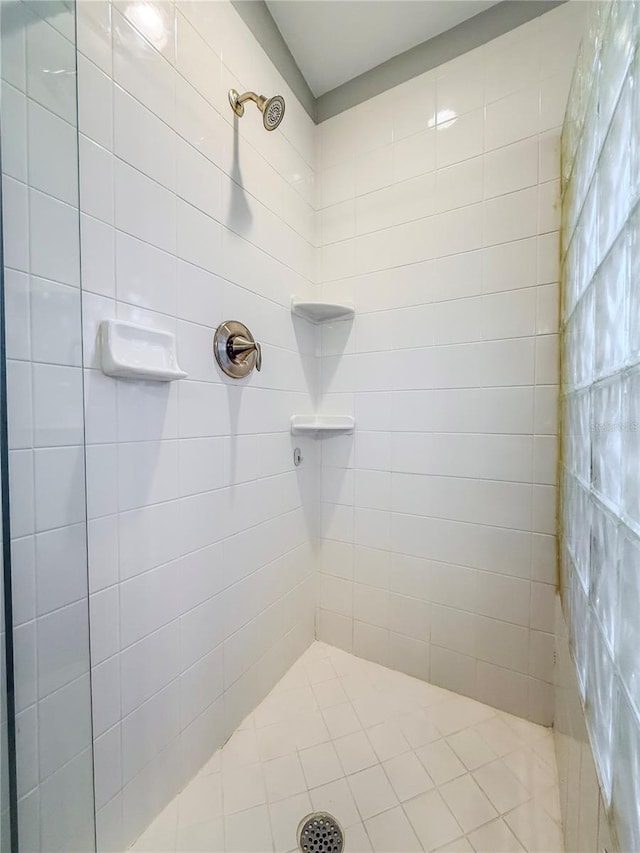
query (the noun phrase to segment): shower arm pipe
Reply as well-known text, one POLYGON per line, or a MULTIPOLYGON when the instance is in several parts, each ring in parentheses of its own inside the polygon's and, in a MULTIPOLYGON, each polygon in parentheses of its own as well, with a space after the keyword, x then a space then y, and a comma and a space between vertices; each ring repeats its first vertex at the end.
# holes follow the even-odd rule
POLYGON ((247 101, 253 101, 258 107, 262 111, 267 100, 265 96, 256 94, 255 92, 251 91, 246 92, 241 95, 234 91, 234 103, 231 105, 238 116, 244 115, 244 103, 247 101))

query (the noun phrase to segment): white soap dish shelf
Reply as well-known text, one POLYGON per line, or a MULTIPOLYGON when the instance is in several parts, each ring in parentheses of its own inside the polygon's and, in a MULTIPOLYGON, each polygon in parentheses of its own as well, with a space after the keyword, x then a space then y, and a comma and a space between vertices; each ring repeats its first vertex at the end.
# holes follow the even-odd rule
POLYGON ((171 332, 132 323, 116 320, 105 320, 100 325, 99 335, 102 370, 105 374, 113 377, 168 382, 185 378, 188 374, 180 369, 177 360, 175 335, 171 332))
POLYGON ((349 434, 353 433, 355 426, 355 419, 349 416, 295 415, 291 417, 291 433, 294 435, 301 435, 318 436, 336 434, 349 434))
POLYGON ((298 299, 294 296, 291 301, 291 311, 293 315, 301 317, 313 323, 318 324, 335 320, 342 320, 354 317, 355 311, 354 306, 349 303, 337 303, 314 301, 305 301, 298 299))

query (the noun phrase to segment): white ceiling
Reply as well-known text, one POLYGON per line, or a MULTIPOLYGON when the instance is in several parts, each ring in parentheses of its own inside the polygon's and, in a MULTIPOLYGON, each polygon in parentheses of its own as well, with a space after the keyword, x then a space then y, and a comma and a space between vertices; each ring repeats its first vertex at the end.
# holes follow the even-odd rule
POLYGON ((314 95, 318 97, 389 59, 411 48, 438 35, 495 4, 499 0, 368 0, 266 0, 267 5, 281 33, 314 95))

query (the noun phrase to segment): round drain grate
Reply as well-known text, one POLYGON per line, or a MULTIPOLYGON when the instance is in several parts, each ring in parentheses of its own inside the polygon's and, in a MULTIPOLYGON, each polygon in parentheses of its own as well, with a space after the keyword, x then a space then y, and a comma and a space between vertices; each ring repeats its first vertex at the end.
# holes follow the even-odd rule
POLYGON ((318 812, 309 815, 302 820, 298 828, 298 840, 299 850, 303 853, 341 853, 344 849, 344 833, 339 823, 332 815, 322 812, 318 812))

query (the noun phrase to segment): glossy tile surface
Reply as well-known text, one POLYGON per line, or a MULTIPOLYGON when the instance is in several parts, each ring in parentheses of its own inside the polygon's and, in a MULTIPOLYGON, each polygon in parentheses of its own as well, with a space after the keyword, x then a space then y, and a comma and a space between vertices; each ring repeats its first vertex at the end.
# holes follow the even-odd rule
POLYGON ((569 3, 319 124, 319 272, 323 299, 355 303, 356 320, 323 326, 319 411, 355 416, 355 433, 321 444, 321 550, 317 637, 338 647, 547 726, 553 721, 553 620, 557 438, 560 129, 587 4, 569 3))
POLYGON ((532 853, 560 853, 563 849, 559 818, 558 791, 551 731, 545 728, 318 642, 312 645, 226 743, 140 837, 132 849, 138 853, 166 851, 285 853, 296 850, 296 832, 299 821, 313 810, 327 810, 337 817, 346 831, 346 849, 351 853, 408 853, 412 851, 528 851, 532 853))

